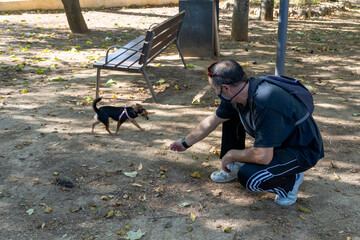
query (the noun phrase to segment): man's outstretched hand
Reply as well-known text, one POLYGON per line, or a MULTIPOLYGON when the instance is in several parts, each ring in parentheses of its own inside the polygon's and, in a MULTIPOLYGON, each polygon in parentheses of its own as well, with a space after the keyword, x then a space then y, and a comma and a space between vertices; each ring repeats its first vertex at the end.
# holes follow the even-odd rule
POLYGON ((170 144, 170 150, 174 151, 181 152, 185 151, 187 149, 183 146, 182 141, 182 139, 178 139, 180 140, 177 140, 170 144))

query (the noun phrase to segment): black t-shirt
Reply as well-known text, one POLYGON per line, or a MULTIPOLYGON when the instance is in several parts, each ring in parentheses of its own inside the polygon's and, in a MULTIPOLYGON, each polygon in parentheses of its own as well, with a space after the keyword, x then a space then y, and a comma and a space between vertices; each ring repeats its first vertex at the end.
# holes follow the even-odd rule
POLYGON ((222 102, 216 111, 216 115, 221 118, 228 119, 232 118, 237 115, 239 115, 245 129, 248 134, 255 138, 254 147, 264 147, 285 148, 294 153, 297 158, 300 165, 307 168, 315 165, 319 159, 324 156, 322 140, 319 130, 312 116, 302 119, 308 112, 304 105, 298 100, 280 87, 264 81, 260 82, 255 88, 253 81, 255 79, 249 79, 249 94, 246 106, 238 104, 229 104, 222 102), (298 124, 300 119, 304 120, 298 124))

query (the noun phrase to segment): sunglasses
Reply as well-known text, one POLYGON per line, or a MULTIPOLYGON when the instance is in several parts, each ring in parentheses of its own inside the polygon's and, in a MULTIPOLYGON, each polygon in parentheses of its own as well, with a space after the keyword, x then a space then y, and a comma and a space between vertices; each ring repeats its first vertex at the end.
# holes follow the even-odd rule
POLYGON ((211 64, 207 69, 207 73, 211 78, 214 77, 218 77, 230 79, 233 79, 233 77, 230 77, 218 75, 211 73, 210 71, 213 66, 219 62, 215 62, 211 64))

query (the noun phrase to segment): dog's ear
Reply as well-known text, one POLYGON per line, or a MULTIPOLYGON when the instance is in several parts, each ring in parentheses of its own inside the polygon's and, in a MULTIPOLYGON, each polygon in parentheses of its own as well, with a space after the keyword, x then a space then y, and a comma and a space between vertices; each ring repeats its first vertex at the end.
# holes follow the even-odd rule
POLYGON ((136 108, 142 108, 142 105, 137 103, 136 104, 136 108))

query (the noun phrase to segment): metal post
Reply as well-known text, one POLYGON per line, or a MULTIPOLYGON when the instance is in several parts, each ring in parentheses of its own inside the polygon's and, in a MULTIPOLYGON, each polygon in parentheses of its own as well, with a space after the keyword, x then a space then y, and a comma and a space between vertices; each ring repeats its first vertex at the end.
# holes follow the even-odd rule
POLYGON ((275 71, 275 75, 284 75, 285 64, 286 46, 286 45, 287 32, 288 22, 289 0, 280 0, 280 8, 278 28, 278 34, 277 53, 276 66, 275 71))
POLYGON ((97 68, 97 72, 96 85, 96 99, 99 98, 99 94, 100 80, 100 73, 101 69, 99 68, 97 68))

